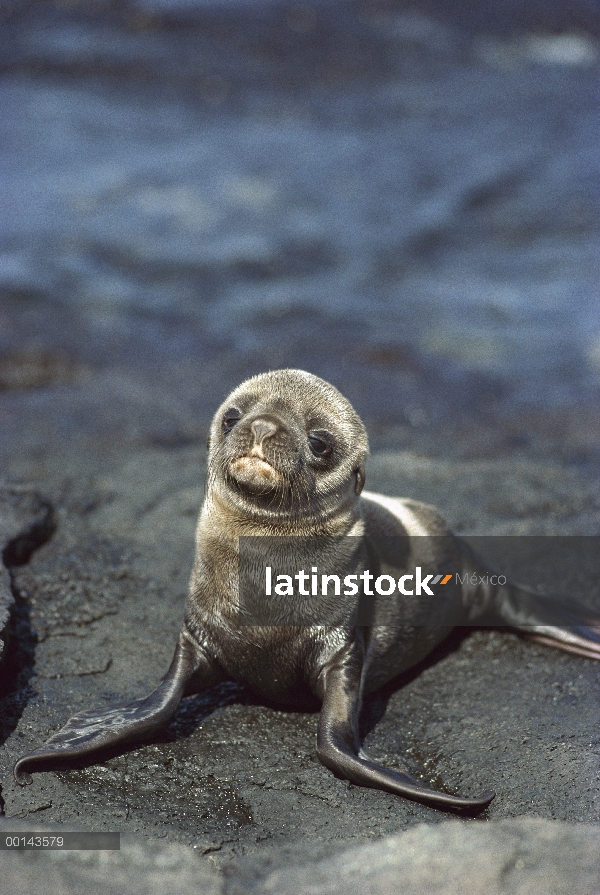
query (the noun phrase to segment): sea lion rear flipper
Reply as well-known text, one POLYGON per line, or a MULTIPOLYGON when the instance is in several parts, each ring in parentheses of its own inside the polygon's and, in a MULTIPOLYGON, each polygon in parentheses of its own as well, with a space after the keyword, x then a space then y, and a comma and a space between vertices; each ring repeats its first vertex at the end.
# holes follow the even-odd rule
POLYGON ((32 782, 29 771, 46 770, 63 763, 65 759, 84 757, 128 741, 142 739, 166 726, 176 711, 191 677, 202 670, 201 665, 205 663, 208 678, 212 669, 192 641, 183 632, 179 638, 170 668, 161 682, 151 694, 144 698, 103 710, 91 709, 80 712, 71 718, 62 729, 52 736, 40 747, 19 759, 14 766, 14 775, 18 784, 25 785, 32 782))
POLYGON ((422 785, 405 772, 387 769, 360 755, 358 731, 359 694, 361 662, 348 651, 334 658, 321 672, 316 692, 323 699, 318 729, 317 750, 319 760, 335 774, 356 784, 379 789, 410 799, 435 808, 474 814, 478 813, 487 807, 496 795, 492 790, 487 790, 477 798, 464 798, 438 792, 422 785))
POLYGON ((471 620, 487 626, 502 625, 514 628, 529 639, 581 656, 600 660, 600 611, 582 605, 569 597, 562 598, 552 595, 543 595, 527 587, 511 583, 493 585, 487 582, 478 585, 476 591, 468 595, 468 600, 477 611, 471 611, 471 620))
POLYGON ((600 627, 575 626, 567 628, 539 625, 541 626, 517 626, 519 630, 529 639, 546 645, 555 647, 572 654, 600 661, 600 627))

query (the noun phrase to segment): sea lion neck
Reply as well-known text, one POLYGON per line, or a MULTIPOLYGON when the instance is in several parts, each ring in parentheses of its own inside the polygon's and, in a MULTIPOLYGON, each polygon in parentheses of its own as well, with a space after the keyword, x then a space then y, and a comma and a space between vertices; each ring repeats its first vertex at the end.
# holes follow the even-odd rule
POLYGON ((213 537, 216 532, 225 540, 236 541, 240 537, 251 536, 328 537, 342 537, 356 533, 356 527, 362 523, 359 502, 352 496, 342 505, 320 515, 308 514, 304 517, 283 513, 269 513, 257 506, 254 513, 247 502, 239 505, 227 494, 220 493, 219 489, 213 488, 207 496, 201 513, 199 530, 203 528, 203 518, 213 537))

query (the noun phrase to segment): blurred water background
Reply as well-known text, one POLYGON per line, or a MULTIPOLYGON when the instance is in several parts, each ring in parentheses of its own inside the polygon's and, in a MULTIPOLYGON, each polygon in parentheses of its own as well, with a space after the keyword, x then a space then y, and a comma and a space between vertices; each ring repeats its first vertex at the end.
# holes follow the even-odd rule
POLYGON ((0 229, 0 454, 11 471, 32 476, 55 467, 57 451, 140 442, 175 446, 203 440, 210 416, 228 390, 248 374, 281 366, 300 366, 330 380, 352 400, 369 426, 374 447, 406 447, 425 454, 466 457, 540 453, 594 468, 600 459, 600 318, 597 223, 599 6, 595 0, 481 3, 409 0, 204 0, 36 0, 1 5, 0 160, 4 209, 0 229), (17 436, 27 449, 14 457, 17 436))

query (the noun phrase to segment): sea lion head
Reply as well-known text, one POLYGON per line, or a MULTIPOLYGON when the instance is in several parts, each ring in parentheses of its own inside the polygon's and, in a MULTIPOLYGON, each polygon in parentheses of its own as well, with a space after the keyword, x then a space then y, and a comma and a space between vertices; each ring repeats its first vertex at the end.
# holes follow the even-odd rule
POLYGON ((364 483, 368 439, 363 423, 348 401, 330 384, 312 374, 298 370, 284 369, 261 374, 247 380, 232 392, 217 411, 212 424, 209 438, 208 489, 216 489, 222 499, 251 515, 275 517, 312 518, 326 516, 351 503, 355 503, 364 483))

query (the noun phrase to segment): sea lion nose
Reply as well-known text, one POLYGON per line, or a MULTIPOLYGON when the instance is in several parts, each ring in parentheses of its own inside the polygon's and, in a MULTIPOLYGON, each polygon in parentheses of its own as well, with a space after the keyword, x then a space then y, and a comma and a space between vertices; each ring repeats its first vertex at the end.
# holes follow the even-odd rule
POLYGON ((255 443, 261 444, 263 440, 272 436, 276 433, 278 428, 276 424, 270 420, 262 418, 254 420, 251 424, 251 429, 255 438, 255 443))

